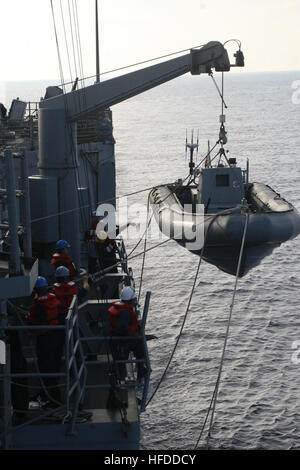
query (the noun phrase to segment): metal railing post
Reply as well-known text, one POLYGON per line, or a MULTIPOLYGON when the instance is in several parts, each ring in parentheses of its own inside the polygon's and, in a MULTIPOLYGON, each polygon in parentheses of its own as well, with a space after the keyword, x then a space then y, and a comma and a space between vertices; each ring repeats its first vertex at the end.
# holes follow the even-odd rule
POLYGON ((146 364, 146 369, 147 369, 145 378, 144 382, 143 393, 141 402, 140 407, 140 412, 141 412, 145 411, 146 407, 147 396, 150 380, 150 375, 151 371, 150 364, 150 360, 148 350, 145 333, 145 327, 148 313, 149 309, 151 293, 150 291, 147 291, 145 300, 141 325, 141 332, 142 334, 144 351, 146 364))
POLYGON ((66 392, 67 394, 69 407, 71 397, 74 393, 75 397, 72 406, 72 419, 68 431, 68 435, 73 435, 75 431, 75 425, 79 407, 83 400, 86 384, 86 367, 79 334, 78 315, 78 304, 77 297, 74 296, 68 312, 67 320, 68 324, 67 333, 68 353, 66 356, 66 363, 68 379, 66 392), (70 377, 71 370, 74 381, 73 385, 70 386, 70 377))
POLYGON ((65 392, 66 404, 66 410, 68 414, 70 410, 70 401, 69 396, 70 382, 69 363, 70 359, 69 342, 69 337, 70 321, 69 316, 68 314, 65 320, 65 364, 66 384, 65 392))
POLYGON ((8 214, 9 226, 10 240, 11 244, 9 273, 11 277, 12 276, 20 274, 21 269, 20 258, 20 252, 18 234, 17 206, 16 199, 16 189, 14 167, 13 154, 11 149, 6 149, 4 153, 6 168, 6 188, 7 192, 8 214))
POLYGON ((22 201, 22 224, 24 228, 24 245, 23 249, 24 253, 24 258, 25 267, 30 266, 32 258, 32 252, 31 229, 31 221, 30 198, 29 190, 28 169, 28 164, 27 153, 25 148, 21 149, 22 154, 21 163, 21 176, 23 196, 22 201))
POLYGON ((151 293, 152 292, 148 291, 146 293, 144 305, 143 314, 141 324, 141 330, 143 334, 145 331, 145 329, 147 318, 150 302, 151 293))
POLYGON ((11 433, 10 431, 12 426, 11 405, 11 378, 10 373, 11 375, 10 364, 10 345, 6 343, 6 361, 3 367, 4 371, 3 384, 3 440, 3 449, 6 450, 10 449, 12 444, 11 433))

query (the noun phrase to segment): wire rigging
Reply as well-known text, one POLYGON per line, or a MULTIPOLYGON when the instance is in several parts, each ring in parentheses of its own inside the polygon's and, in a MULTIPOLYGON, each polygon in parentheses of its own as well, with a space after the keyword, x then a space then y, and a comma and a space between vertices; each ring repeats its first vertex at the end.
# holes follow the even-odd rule
POLYGON ((60 0, 60 7, 62 22, 64 34, 65 43, 66 47, 67 59, 68 60, 69 72, 72 83, 73 83, 71 63, 67 37, 65 22, 64 18, 64 14, 62 4, 62 0, 60 0))
MULTIPOLYGON (((82 57, 80 43, 80 36, 76 0, 72 0, 72 11, 71 9, 70 0, 68 0, 67 4, 69 16, 69 25, 71 37, 73 55, 75 72, 76 76, 78 76, 77 66, 76 49, 78 58, 80 72, 83 76, 82 57)), ((81 181, 77 163, 77 154, 75 146, 73 131, 72 127, 68 126, 71 159, 72 159, 77 187, 82 188, 81 181)), ((66 211, 61 211, 60 214, 65 214, 70 212, 80 210, 81 224, 86 227, 88 223, 86 211, 84 211, 84 203, 82 191, 78 191, 79 207, 66 211)), ((64 17, 64 13, 61 0, 60 1, 60 9, 64 35, 69 67, 69 71, 72 78, 72 70, 67 37, 65 20, 64 17)), ((62 84, 64 83, 63 70, 61 63, 61 55, 59 49, 59 43, 53 4, 52 0, 50 0, 51 2, 52 13, 56 39, 60 67, 61 79, 62 84)), ((66 115, 68 115, 68 104, 65 96, 66 92, 65 87, 63 84, 64 98, 64 104, 66 115)), ((80 96, 78 96, 78 106, 80 111, 83 110, 80 96)), ((85 101, 85 92, 83 88, 83 93, 82 100, 85 101)), ((73 94, 73 99, 75 104, 76 97, 73 94)), ((57 213, 56 215, 61 215, 57 213)))
POLYGON ((150 403, 157 392, 166 375, 175 353, 184 328, 189 311, 198 277, 203 256, 209 231, 212 225, 217 218, 221 215, 232 213, 234 209, 226 209, 214 215, 210 221, 206 231, 200 255, 199 260, 192 287, 188 301, 185 313, 181 327, 171 354, 168 361, 167 365, 162 375, 154 392, 148 401, 146 407, 150 403))
POLYGON ((208 433, 207 436, 207 445, 212 432, 214 416, 215 412, 219 389, 225 356, 230 327, 237 288, 244 249, 247 230, 248 227, 249 215, 248 209, 244 207, 243 210, 247 210, 245 217, 245 221, 240 250, 237 269, 236 274, 234 287, 227 324, 224 342, 223 346, 217 378, 210 404, 207 412, 205 420, 195 446, 196 450, 203 434, 210 412, 211 412, 211 415, 208 433))
POLYGON ((50 0, 53 22, 55 37, 57 52, 58 57, 59 67, 61 82, 61 86, 64 87, 64 82, 63 69, 62 65, 60 49, 59 45, 57 29, 56 24, 55 15, 54 11, 53 0, 50 0))
POLYGON ((143 281, 143 277, 145 264, 146 251, 147 247, 147 240, 148 230, 150 222, 148 222, 150 206, 150 193, 148 194, 147 207, 146 226, 145 238, 144 243, 144 250, 142 263, 140 280, 138 296, 138 302, 139 302, 141 294, 142 285, 143 281))

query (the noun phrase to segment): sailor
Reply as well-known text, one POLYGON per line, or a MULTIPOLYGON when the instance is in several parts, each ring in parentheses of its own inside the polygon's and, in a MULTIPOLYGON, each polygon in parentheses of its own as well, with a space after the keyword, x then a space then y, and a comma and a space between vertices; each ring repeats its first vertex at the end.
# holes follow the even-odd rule
POLYGON ((96 211, 93 211, 90 226, 90 230, 86 234, 86 238, 88 257, 88 269, 89 273, 94 273, 97 271, 98 267, 99 250, 98 249, 98 240, 96 234, 96 229, 100 219, 96 211))
POLYGON ((55 252, 52 256, 51 263, 54 267, 56 269, 60 266, 64 266, 68 268, 70 272, 70 278, 71 280, 75 278, 78 273, 70 256, 69 255, 70 244, 65 240, 60 240, 56 242, 55 252))
MULTIPOLYGON (((41 329, 37 331, 36 344, 36 349, 39 371, 41 373, 60 373, 64 337, 59 330, 43 330, 42 326, 49 325, 58 325, 59 321, 58 316, 60 303, 55 294, 48 292, 49 288, 47 281, 44 277, 38 276, 34 289, 35 296, 29 314, 29 323, 32 325, 41 325, 41 329)), ((60 398, 60 394, 58 386, 59 381, 59 377, 42 377, 46 390, 42 389, 40 395, 46 406, 51 408, 55 408, 59 406, 60 398)))
POLYGON ((93 211, 92 214, 90 226, 90 234, 93 236, 97 235, 96 234, 96 229, 100 219, 100 216, 97 215, 97 211, 93 211))
POLYGON ((77 287, 75 283, 69 280, 70 273, 69 269, 64 266, 60 266, 55 270, 55 275, 56 281, 53 286, 53 291, 56 296, 60 302, 59 311, 59 323, 64 324, 65 319, 68 313, 68 310, 71 304, 74 295, 76 295, 78 299, 78 303, 81 303, 88 294, 89 286, 87 277, 82 277, 82 286, 77 287))
MULTIPOLYGON (((122 289, 120 301, 114 301, 108 311, 109 312, 110 332, 111 336, 118 336, 137 337, 140 333, 138 319, 134 306, 137 300, 135 292, 131 287, 127 286, 122 289)), ((132 351, 137 359, 144 359, 144 349, 140 338, 138 339, 131 339, 127 342, 123 340, 111 340, 113 359, 128 359, 129 352, 132 351)), ((144 363, 137 363, 137 379, 140 380, 145 376, 146 369, 144 363)), ((126 366, 123 364, 119 364, 118 370, 119 374, 119 379, 123 380, 126 374, 126 366)))
POLYGON ((113 266, 115 266, 109 271, 117 273, 118 272, 116 264, 117 262, 116 257, 116 253, 118 250, 115 240, 110 239, 106 231, 102 230, 96 231, 99 244, 99 262, 101 269, 104 269, 113 266))

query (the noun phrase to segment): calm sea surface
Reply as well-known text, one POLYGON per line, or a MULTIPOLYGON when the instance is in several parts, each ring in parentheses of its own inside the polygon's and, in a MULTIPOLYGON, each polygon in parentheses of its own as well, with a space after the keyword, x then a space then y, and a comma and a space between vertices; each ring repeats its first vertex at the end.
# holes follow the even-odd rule
MULTIPOLYGON (((300 237, 279 247, 257 267, 239 281, 212 435, 208 446, 213 449, 300 449, 300 359, 292 345, 297 341, 300 350, 300 237)), ((200 141, 199 157, 205 154, 208 138, 213 146, 218 136, 221 103, 211 79, 206 76, 195 77, 185 76, 114 107, 113 114, 116 143, 117 189, 119 195, 186 176, 188 168, 185 162, 185 130, 199 129, 200 141)), ((203 262, 184 331, 165 380, 142 417, 142 449, 193 449, 197 441, 215 385, 235 279, 203 262)), ((230 156, 235 157, 243 168, 250 159, 250 179, 269 184, 300 210, 300 104, 292 104, 293 82, 300 79, 300 72, 252 73, 229 73, 225 76, 226 126, 230 156)), ((172 241, 150 252, 146 256, 142 298, 149 289, 152 293, 151 308, 149 313, 147 332, 157 335, 158 339, 148 343, 152 366, 151 386, 152 390, 163 372, 180 329, 199 259, 172 241)), ((44 82, 11 82, 0 86, 1 98, 7 105, 13 97, 35 100, 44 94, 44 82)), ((138 287, 142 257, 131 261, 138 287)), ((148 192, 129 198, 130 203, 147 203, 148 192)), ((205 448, 205 440, 201 440, 198 448, 205 448)), ((134 246, 135 242, 128 242, 128 251, 134 246)))

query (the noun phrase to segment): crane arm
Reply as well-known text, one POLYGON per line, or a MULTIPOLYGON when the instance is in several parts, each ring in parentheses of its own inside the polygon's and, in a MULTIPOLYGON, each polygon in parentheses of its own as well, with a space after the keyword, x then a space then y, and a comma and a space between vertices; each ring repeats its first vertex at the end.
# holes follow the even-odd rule
POLYGON ((230 71, 230 63, 226 49, 220 42, 213 41, 208 43, 200 49, 192 49, 188 54, 114 78, 79 89, 65 94, 61 94, 48 99, 45 99, 40 102, 40 108, 57 109, 65 109, 67 113, 67 119, 70 121, 76 121, 84 117, 93 112, 102 110, 125 100, 189 72, 193 75, 203 73, 209 73, 213 67, 218 71, 230 71))

